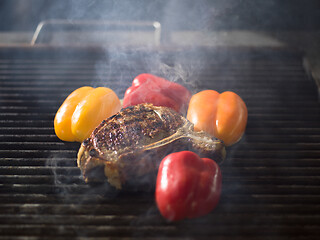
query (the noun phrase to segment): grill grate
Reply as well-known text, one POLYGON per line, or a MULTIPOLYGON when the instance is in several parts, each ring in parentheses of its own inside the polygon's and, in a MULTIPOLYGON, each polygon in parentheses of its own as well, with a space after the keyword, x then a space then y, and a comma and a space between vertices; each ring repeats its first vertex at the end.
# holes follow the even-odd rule
POLYGON ((64 50, 35 48, 31 49, 0 49, 0 239, 53 239, 58 237, 62 239, 78 238, 95 239, 105 238, 134 239, 148 238, 237 239, 317 239, 320 233, 320 112, 315 83, 309 80, 302 67, 300 55, 289 51, 271 49, 222 51, 213 49, 192 55, 194 50, 177 53, 172 51, 156 52, 133 52, 96 54, 89 51, 84 53, 76 49, 74 54, 64 50), (167 76, 182 81, 195 92, 207 88, 222 91, 231 90, 237 92, 247 103, 249 114, 247 131, 241 142, 227 149, 227 159, 223 165, 223 190, 221 200, 217 208, 205 217, 173 223, 166 222, 159 214, 154 202, 152 193, 134 192, 117 192, 106 185, 90 186, 83 183, 76 165, 76 156, 79 144, 62 142, 54 135, 53 122, 54 114, 67 95, 76 88, 85 85, 112 87, 121 97, 134 76, 144 72, 149 72, 167 76))

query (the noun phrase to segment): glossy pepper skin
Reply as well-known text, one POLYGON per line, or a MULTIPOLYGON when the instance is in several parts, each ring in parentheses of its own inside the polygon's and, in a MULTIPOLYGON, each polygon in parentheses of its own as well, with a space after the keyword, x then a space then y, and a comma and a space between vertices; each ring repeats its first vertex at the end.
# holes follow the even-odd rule
POLYGON ((226 146, 230 146, 240 140, 246 128, 248 113, 246 105, 239 95, 233 92, 227 91, 220 94, 216 91, 212 90, 204 90, 192 96, 190 100, 187 115, 187 119, 194 124, 195 131, 203 130, 221 140, 223 140, 226 146))
POLYGON ((201 158, 193 152, 189 151, 183 151, 170 154, 163 159, 160 164, 156 184, 155 198, 159 210, 163 217, 171 221, 175 221, 187 218, 196 218, 207 214, 215 208, 219 201, 221 192, 222 178, 220 169, 216 162, 207 158, 201 158))
POLYGON ((86 86, 74 90, 65 100, 55 115, 54 124, 55 133, 62 141, 76 141, 80 142, 89 137, 92 131, 99 125, 102 120, 115 114, 121 109, 121 104, 119 99, 115 93, 111 89, 103 87, 94 88, 86 86))
POLYGON ((191 95, 190 91, 181 85, 177 83, 172 82, 160 77, 150 74, 144 73, 137 76, 132 82, 132 86, 127 89, 124 96, 123 103, 124 108, 129 106, 136 105, 142 103, 151 103, 156 106, 164 106, 169 107, 180 113, 185 114, 186 112, 191 95))

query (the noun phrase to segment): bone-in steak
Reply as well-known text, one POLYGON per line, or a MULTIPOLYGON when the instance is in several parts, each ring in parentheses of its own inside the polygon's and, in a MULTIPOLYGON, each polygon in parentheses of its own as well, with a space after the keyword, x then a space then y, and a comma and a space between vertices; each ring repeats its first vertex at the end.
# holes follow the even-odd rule
POLYGON ((181 115, 170 108, 153 106, 152 104, 141 104, 123 109, 117 114, 103 121, 93 132, 90 137, 83 142, 78 153, 78 164, 86 182, 104 181, 107 177, 109 183, 119 189, 124 185, 128 183, 139 184, 146 181, 152 183, 155 179, 160 161, 167 155, 173 152, 185 150, 193 151, 197 153, 202 157, 207 157, 213 159, 218 163, 222 162, 225 156, 225 151, 224 144, 219 140, 203 132, 195 132, 191 123, 181 115))

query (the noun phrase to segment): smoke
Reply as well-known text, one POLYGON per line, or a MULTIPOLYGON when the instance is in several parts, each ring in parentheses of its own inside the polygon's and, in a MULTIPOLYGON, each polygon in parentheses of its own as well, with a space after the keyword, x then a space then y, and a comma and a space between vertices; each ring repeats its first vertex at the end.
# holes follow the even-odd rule
POLYGON ((82 175, 79 169, 76 168, 76 157, 70 162, 65 158, 60 156, 63 154, 58 155, 52 155, 48 157, 46 162, 46 166, 49 167, 52 174, 52 179, 54 190, 61 198, 64 203, 75 203, 80 206, 87 203, 89 198, 92 201, 97 201, 106 197, 111 199, 116 197, 119 192, 117 191, 107 183, 96 184, 90 185, 84 183, 82 175), (76 195, 76 200, 74 199, 76 195))
MULTIPOLYGON (((203 59, 203 52, 193 51, 190 55, 186 55, 174 49, 168 60, 167 56, 167 52, 156 51, 152 50, 152 46, 144 45, 128 50, 118 45, 109 44, 111 45, 105 45, 103 57, 94 63, 94 79, 89 79, 87 84, 95 87, 102 86, 108 87, 114 90, 121 99, 126 88, 130 86, 134 77, 144 72, 155 74, 174 82, 180 83, 188 88, 193 93, 197 92, 197 82, 202 71, 206 66, 205 59, 203 59), (150 47, 150 51, 144 51, 146 47, 150 47), (190 56, 198 61, 190 61, 190 56)), ((148 21, 161 21, 165 30, 164 34, 170 35, 170 31, 180 29, 189 30, 194 29, 207 30, 210 25, 210 9, 207 1, 169 1, 164 3, 161 1, 154 1, 151 3, 144 1, 77 1, 73 0, 58 4, 51 2, 46 6, 47 10, 40 15, 42 20, 62 17, 71 24, 78 20, 86 19, 93 20, 123 21, 127 20, 148 21)), ((103 184, 92 186, 87 185, 82 182, 82 177, 79 170, 78 175, 68 172, 68 168, 64 168, 64 174, 61 174, 61 167, 59 164, 59 156, 51 156, 47 161, 46 166, 50 167, 53 177, 54 184, 65 202, 72 202, 74 196, 78 195, 77 203, 81 204, 87 202, 87 197, 91 195, 106 196, 112 198, 117 196, 119 193, 107 184, 103 184), (80 194, 74 191, 80 191, 80 194)), ((77 44, 81 39, 74 41, 70 40, 68 35, 63 35, 56 39, 58 43, 73 43, 77 44)), ((170 41, 170 37, 162 41, 170 41)), ((103 36, 100 36, 100 40, 104 41, 103 36)), ((127 39, 128 44, 133 39, 127 39)), ((69 170, 74 171, 74 165, 69 170)), ((85 36, 92 37, 85 32, 85 36)), ((73 160, 76 162, 76 153, 73 160)))

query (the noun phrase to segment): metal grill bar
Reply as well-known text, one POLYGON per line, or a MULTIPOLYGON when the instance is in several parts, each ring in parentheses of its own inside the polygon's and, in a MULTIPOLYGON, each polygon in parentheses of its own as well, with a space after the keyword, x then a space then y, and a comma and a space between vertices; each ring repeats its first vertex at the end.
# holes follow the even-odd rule
POLYGON ((307 78, 302 66, 301 55, 285 50, 275 49, 226 52, 212 49, 192 56, 193 50, 185 53, 171 51, 157 52, 124 52, 120 54, 106 53, 95 55, 99 51, 80 53, 76 50, 36 49, 0 49, 0 239, 103 239, 107 238, 122 239, 139 239, 143 237, 167 239, 278 239, 317 239, 320 232, 320 111, 315 84, 307 78), (161 217, 155 205, 152 192, 119 192, 106 185, 88 185, 84 183, 76 166, 76 156, 79 144, 60 141, 54 134, 53 123, 54 114, 67 95, 76 88, 85 85, 112 87, 121 98, 133 78, 144 71, 164 76, 168 74, 179 82, 185 84, 194 92, 209 88, 221 91, 231 90, 237 92, 247 103, 249 116, 246 134, 239 143, 227 149, 227 159, 223 165, 223 191, 219 205, 211 214, 198 219, 169 223, 161 217), (184 80, 174 69, 185 69, 184 80))

